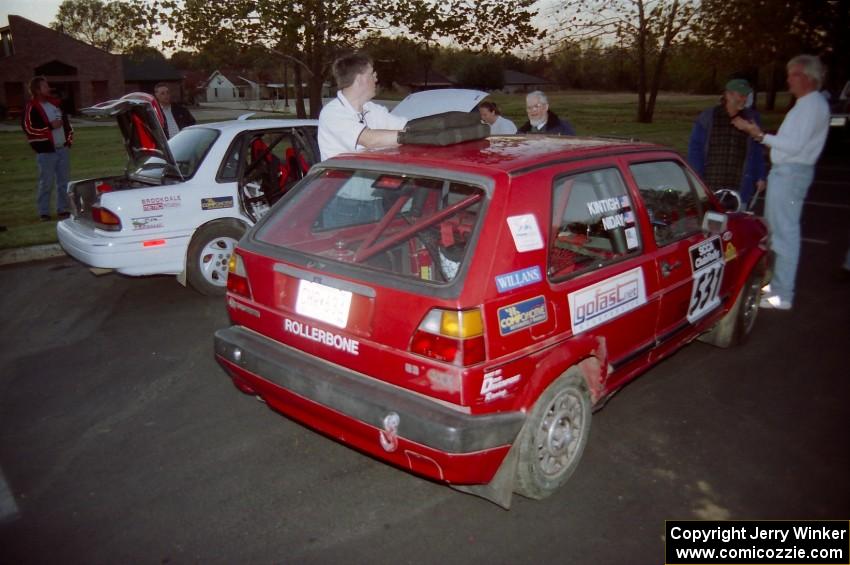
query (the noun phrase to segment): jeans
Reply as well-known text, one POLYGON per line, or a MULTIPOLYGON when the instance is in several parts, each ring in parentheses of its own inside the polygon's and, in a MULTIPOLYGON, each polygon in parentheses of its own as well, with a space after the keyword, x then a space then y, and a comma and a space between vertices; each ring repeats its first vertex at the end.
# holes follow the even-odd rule
POLYGON ((770 285, 772 293, 778 295, 782 301, 793 302, 796 272, 798 267, 801 243, 800 220, 804 201, 814 176, 814 165, 790 163, 773 165, 768 177, 765 208, 765 217, 771 232, 771 247, 775 254, 774 272, 770 285))
POLYGON ((54 153, 37 153, 37 161, 39 174, 37 198, 38 215, 50 215, 50 195, 55 183, 57 194, 57 213, 66 212, 68 208, 67 193, 70 171, 70 150, 65 147, 59 147, 54 153))

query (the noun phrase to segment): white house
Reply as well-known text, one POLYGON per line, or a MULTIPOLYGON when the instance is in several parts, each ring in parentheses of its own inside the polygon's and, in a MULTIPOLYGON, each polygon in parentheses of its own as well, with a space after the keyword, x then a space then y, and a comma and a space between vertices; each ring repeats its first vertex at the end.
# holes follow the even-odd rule
POLYGON ((242 91, 242 95, 245 99, 252 100, 258 100, 262 98, 268 98, 268 96, 262 96, 263 92, 262 85, 256 82, 242 76, 237 78, 247 84, 238 86, 242 91))
POLYGON ((234 83, 218 70, 216 70, 209 77, 202 87, 207 102, 226 101, 240 100, 239 88, 234 83))

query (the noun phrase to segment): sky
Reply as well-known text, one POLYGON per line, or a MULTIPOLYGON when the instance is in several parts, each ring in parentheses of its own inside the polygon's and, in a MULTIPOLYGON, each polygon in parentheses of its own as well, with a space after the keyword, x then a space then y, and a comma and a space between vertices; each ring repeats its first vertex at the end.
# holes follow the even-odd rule
MULTIPOLYGON (((0 27, 8 26, 8 15, 15 15, 23 17, 47 27, 53 21, 63 0, 0 0, 0 27)), ((545 27, 544 22, 547 16, 551 16, 558 4, 552 0, 541 0, 536 4, 541 14, 534 23, 545 27)))
POLYGON ((57 12, 62 0, 0 0, 0 27, 4 27, 8 25, 8 15, 17 15, 38 23, 47 26, 52 22, 57 12))

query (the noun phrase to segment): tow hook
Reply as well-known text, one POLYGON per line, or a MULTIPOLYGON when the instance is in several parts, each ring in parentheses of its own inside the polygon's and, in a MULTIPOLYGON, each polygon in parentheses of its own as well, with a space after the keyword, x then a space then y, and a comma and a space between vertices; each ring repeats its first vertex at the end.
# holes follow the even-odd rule
POLYGON ((398 447, 398 427, 400 422, 400 418, 398 414, 394 412, 391 412, 383 418, 383 428, 379 434, 380 443, 383 449, 388 452, 394 452, 398 447))

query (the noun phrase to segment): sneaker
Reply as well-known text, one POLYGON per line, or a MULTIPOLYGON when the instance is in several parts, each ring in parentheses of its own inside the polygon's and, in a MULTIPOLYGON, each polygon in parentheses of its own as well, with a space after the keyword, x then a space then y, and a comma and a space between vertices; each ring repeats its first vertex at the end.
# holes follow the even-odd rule
POLYGON ((771 287, 770 283, 768 283, 761 288, 761 292, 764 294, 770 294, 771 292, 771 287))
POLYGON ((70 217, 70 213, 66 211, 62 211, 64 212, 60 212, 57 214, 57 218, 60 220, 66 219, 70 217))
POLYGON ((44 215, 40 215, 40 220, 43 222, 47 222, 51 221, 51 217, 49 215, 43 214, 44 215))
POLYGON ((760 301, 760 308, 780 310, 791 310, 792 306, 792 302, 782 299, 776 295, 764 295, 760 301))

